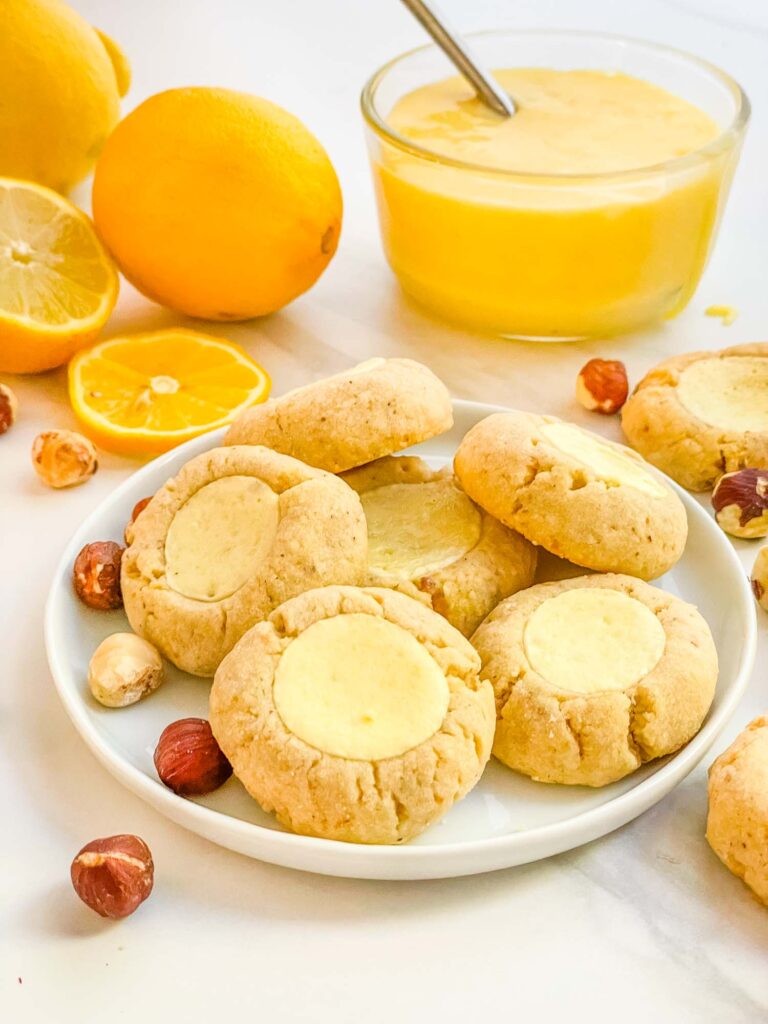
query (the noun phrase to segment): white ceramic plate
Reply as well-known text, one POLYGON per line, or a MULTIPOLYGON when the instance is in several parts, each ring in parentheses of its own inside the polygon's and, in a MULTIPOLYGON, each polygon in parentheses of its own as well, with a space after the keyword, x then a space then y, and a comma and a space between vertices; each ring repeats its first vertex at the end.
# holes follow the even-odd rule
MULTIPOLYGON (((698 605, 713 632, 720 659, 720 676, 713 705, 701 732, 678 754, 645 767, 618 783, 596 790, 536 783, 509 770, 492 760, 476 789, 437 824, 406 846, 363 846, 293 835, 260 809, 234 778, 213 794, 195 801, 178 797, 159 782, 151 759, 160 732, 170 721, 187 716, 207 717, 208 682, 171 669, 165 685, 145 701, 120 711, 103 708, 91 698, 85 678, 91 653, 104 636, 128 627, 122 611, 106 613, 89 610, 74 595, 71 583, 72 564, 80 548, 91 540, 120 539, 134 503, 157 490, 186 460, 220 441, 220 431, 189 442, 137 471, 91 514, 70 541, 55 574, 46 612, 46 642, 50 666, 62 701, 77 730, 100 761, 121 782, 175 822, 223 846, 272 863, 332 875, 380 879, 438 878, 484 872, 537 860, 593 840, 628 822, 660 800, 694 768, 731 716, 747 684, 754 657, 756 625, 753 599, 741 566, 727 538, 711 518, 686 492, 679 491, 688 513, 689 537, 685 555, 659 585, 698 605)), ((500 408, 457 400, 453 431, 414 449, 438 466, 451 458, 461 438, 474 423, 500 408)))

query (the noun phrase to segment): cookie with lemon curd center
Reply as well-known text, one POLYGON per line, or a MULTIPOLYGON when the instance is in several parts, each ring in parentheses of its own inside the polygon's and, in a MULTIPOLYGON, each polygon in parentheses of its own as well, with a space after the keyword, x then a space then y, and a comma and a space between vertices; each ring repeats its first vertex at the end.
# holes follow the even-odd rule
POLYGON ((454 464, 456 476, 470 498, 528 540, 569 561, 598 571, 626 573, 650 580, 666 572, 681 556, 687 536, 687 518, 681 500, 635 452, 554 417, 512 411, 489 416, 470 430, 459 447, 454 464))
POLYGON ((622 412, 622 427, 631 444, 649 460, 683 485, 694 490, 703 490, 712 487, 720 475, 747 467, 768 468, 768 342, 733 347, 717 352, 697 352, 675 357, 660 364, 648 373, 638 385, 622 412))
POLYGON ((510 767, 543 782, 596 786, 608 784, 635 770, 641 763, 676 751, 698 731, 711 703, 717 678, 717 656, 708 626, 694 607, 639 580, 608 573, 537 585, 500 603, 471 638, 483 662, 482 673, 494 686, 498 719, 494 747, 496 757, 510 767))
POLYGON ((122 558, 122 591, 126 612, 134 630, 152 643, 177 666, 196 675, 212 675, 222 659, 247 629, 267 616, 282 601, 312 587, 337 582, 360 583, 365 578, 367 546, 364 515, 357 495, 337 478, 265 448, 218 448, 195 457, 159 490, 130 527, 130 545, 122 558))
POLYGON ((369 580, 373 585, 390 586, 427 601, 465 635, 470 634, 499 600, 533 583, 536 564, 536 550, 516 532, 509 530, 470 500, 448 469, 436 471, 414 456, 390 456, 342 474, 345 481, 359 493, 367 522, 369 546, 369 580))
POLYGON ((424 365, 409 359, 374 358, 343 372, 291 391, 256 408, 248 409, 236 419, 225 438, 226 444, 260 444, 301 459, 311 465, 336 473, 351 469, 429 439, 449 429, 453 421, 452 405, 448 391, 439 379, 424 365))
POLYGON ((478 781, 491 750, 494 716, 492 688, 478 677, 479 659, 470 644, 438 614, 407 596, 382 588, 328 587, 309 591, 289 601, 246 634, 217 670, 210 697, 210 720, 215 736, 244 786, 266 811, 274 811, 281 822, 299 833, 359 843, 397 843, 411 838, 437 820, 478 781))

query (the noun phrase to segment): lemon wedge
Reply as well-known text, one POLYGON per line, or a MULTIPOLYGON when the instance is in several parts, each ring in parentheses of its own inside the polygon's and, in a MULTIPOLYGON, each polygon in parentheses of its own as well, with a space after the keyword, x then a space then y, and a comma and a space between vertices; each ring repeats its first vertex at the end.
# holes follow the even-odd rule
POLYGON ((64 198, 46 187, 6 178, 0 178, 0 371, 15 373, 39 372, 65 363, 75 351, 94 339, 110 315, 118 295, 118 274, 88 217, 64 198))

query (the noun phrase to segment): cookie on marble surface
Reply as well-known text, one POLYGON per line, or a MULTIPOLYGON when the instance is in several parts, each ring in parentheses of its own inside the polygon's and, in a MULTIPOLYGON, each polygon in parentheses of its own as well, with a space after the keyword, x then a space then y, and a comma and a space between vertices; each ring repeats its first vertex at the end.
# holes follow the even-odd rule
POLYGON ((696 352, 673 357, 659 364, 640 381, 622 410, 622 426, 629 441, 645 458, 686 488, 696 491, 710 489, 722 474, 744 468, 768 468, 768 342, 737 346, 714 352, 696 352))
POLYGON ((449 430, 453 422, 452 402, 446 387, 425 365, 412 360, 375 358, 362 363, 347 371, 302 387, 244 411, 233 423, 225 438, 225 444, 258 444, 288 454, 318 468, 337 473, 399 451, 449 430))
POLYGON ((468 496, 502 522, 536 544, 569 561, 598 571, 627 573, 645 579, 657 578, 673 566, 682 554, 687 537, 687 518, 683 504, 670 487, 660 481, 636 452, 554 417, 514 411, 491 415, 474 426, 464 438, 454 458, 455 473, 468 496))
POLYGON ((470 635, 500 600, 533 583, 537 559, 535 547, 472 502, 459 486, 450 469, 433 470, 420 458, 409 456, 388 456, 343 474, 342 478, 360 495, 368 526, 370 585, 392 587, 429 601, 430 605, 465 635, 470 635))
POLYGON ((768 716, 760 716, 752 721, 710 767, 708 785, 709 806, 706 837, 713 850, 730 871, 745 882, 761 902, 768 904, 768 768, 768 716))
POLYGON ((358 843, 400 843, 417 835, 442 816, 477 783, 490 756, 495 720, 492 686, 479 678, 479 657, 467 640, 438 614, 408 596, 383 588, 325 587, 289 600, 245 635, 217 670, 210 696, 210 723, 217 740, 247 791, 283 824, 301 834, 358 843))
POLYGON ((154 496, 129 529, 130 544, 122 557, 121 580, 126 614, 134 631, 155 645, 175 665, 195 675, 210 676, 243 633, 288 598, 313 587, 333 583, 363 583, 367 569, 367 543, 365 517, 357 494, 337 477, 262 447, 243 446, 213 449, 190 460, 154 496))
POLYGON ((536 585, 501 602, 471 638, 482 660, 481 676, 493 684, 498 718, 493 753, 506 765, 541 782, 599 787, 620 779, 645 762, 675 752, 699 730, 713 698, 718 672, 717 654, 708 626, 694 606, 633 577, 607 574, 536 585))

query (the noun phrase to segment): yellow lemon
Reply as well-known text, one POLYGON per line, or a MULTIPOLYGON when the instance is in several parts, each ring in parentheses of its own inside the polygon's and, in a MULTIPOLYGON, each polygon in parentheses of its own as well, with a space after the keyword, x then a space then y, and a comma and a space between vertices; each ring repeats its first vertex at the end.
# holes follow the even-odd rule
POLYGON ((93 340, 109 316, 118 296, 118 275, 86 215, 54 191, 32 183, 0 178, 0 370, 13 373, 37 372, 61 365, 79 348, 93 340))
POLYGON ((125 454, 156 454, 202 433, 230 422, 242 410, 269 397, 270 380, 265 370, 251 359, 239 346, 221 339, 182 328, 174 328, 106 340, 76 355, 69 367, 69 392, 74 412, 88 435, 105 449, 125 454))
POLYGON ((64 193, 89 173, 107 136, 119 119, 119 98, 128 87, 129 73, 126 58, 112 40, 97 33, 82 17, 60 0, 2 0, 0 7, 0 175, 34 181, 64 193))
POLYGON ((98 232, 126 277, 145 295, 185 314, 214 320, 240 320, 273 312, 310 288, 335 253, 341 225, 342 201, 338 179, 324 148, 296 117, 266 100, 226 89, 198 87, 169 90, 147 99, 118 125, 106 144, 96 168, 93 193, 94 218, 98 232))

